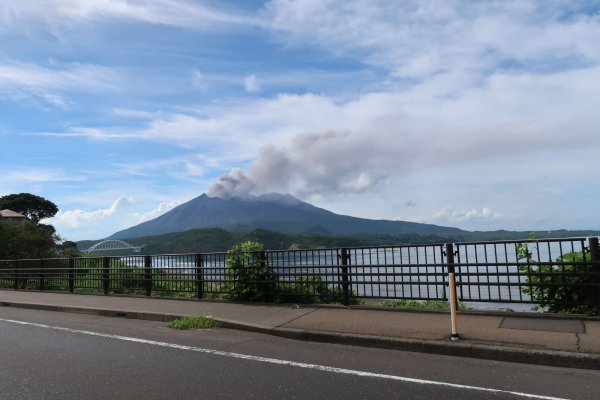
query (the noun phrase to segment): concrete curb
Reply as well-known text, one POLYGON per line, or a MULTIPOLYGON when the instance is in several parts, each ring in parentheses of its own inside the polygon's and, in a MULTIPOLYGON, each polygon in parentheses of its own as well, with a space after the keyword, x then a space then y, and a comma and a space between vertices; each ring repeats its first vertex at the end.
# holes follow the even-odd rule
MULTIPOLYGON (((550 350, 530 349, 496 345, 487 345, 476 343, 469 343, 468 338, 464 341, 458 342, 414 339, 346 333, 308 330, 274 327, 216 318, 214 319, 222 323, 223 328, 234 329, 267 334, 291 339, 387 349, 474 358, 490 360, 575 368, 600 370, 600 355, 550 350)), ((164 322, 168 322, 186 315, 143 312, 128 310, 122 310, 53 305, 4 301, 0 301, 0 306, 84 314, 164 322)))
POLYGON ((294 339, 388 349, 435 354, 483 359, 490 360, 573 368, 590 369, 600 369, 600 355, 547 350, 529 349, 495 345, 486 345, 464 342, 451 342, 378 336, 362 335, 347 333, 327 332, 296 330, 284 328, 275 328, 271 334, 294 339))

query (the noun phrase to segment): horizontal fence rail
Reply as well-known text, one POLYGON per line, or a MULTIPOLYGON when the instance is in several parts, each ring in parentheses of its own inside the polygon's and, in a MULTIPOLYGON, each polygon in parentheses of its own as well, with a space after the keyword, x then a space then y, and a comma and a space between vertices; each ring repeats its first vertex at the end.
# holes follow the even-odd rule
POLYGON ((600 312, 600 251, 597 238, 555 239, 483 242, 328 249, 262 251, 249 254, 243 261, 254 270, 234 270, 226 252, 194 254, 150 255, 12 260, 0 260, 0 289, 31 290, 201 298, 232 298, 232 293, 245 293, 251 300, 262 301, 357 304, 367 299, 391 299, 448 301, 448 272, 455 273, 459 301, 467 303, 526 304, 543 311, 552 311, 562 307, 572 312, 600 312))

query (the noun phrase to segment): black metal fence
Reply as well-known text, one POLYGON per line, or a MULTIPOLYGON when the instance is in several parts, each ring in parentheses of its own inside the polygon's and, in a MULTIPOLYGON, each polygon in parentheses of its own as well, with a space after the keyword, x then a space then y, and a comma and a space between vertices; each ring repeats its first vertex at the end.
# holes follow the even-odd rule
POLYGON ((273 272, 266 281, 251 274, 251 282, 240 282, 228 267, 228 253, 93 257, 0 261, 0 288, 156 296, 207 298, 228 297, 238 285, 268 288, 258 300, 292 302, 338 302, 348 305, 364 299, 399 299, 448 301, 447 279, 449 271, 455 272, 459 301, 482 303, 525 303, 549 311, 564 309, 574 312, 600 311, 600 252, 597 238, 557 239, 481 242, 330 249, 262 251, 249 259, 260 260, 260 268, 267 268, 273 272))

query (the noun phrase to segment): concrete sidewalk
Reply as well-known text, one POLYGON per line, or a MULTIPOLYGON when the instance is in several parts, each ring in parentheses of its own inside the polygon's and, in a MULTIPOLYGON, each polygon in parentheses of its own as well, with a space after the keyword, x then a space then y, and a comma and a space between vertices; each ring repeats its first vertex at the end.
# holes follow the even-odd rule
POLYGON ((545 316, 514 313, 459 313, 458 324, 462 339, 454 343, 449 340, 450 320, 448 312, 422 312, 367 308, 347 308, 339 306, 303 307, 284 305, 241 304, 227 302, 165 299, 155 298, 72 294, 0 290, 0 306, 6 306, 163 321, 168 321, 184 315, 210 315, 223 322, 224 327, 249 330, 297 339, 329 342, 498 360, 560 366, 600 369, 600 319, 545 316))

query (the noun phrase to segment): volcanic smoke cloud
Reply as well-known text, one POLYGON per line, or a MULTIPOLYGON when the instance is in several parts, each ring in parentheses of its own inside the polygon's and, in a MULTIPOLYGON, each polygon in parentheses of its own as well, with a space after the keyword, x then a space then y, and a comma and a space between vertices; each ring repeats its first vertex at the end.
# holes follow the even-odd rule
POLYGON ((227 174, 221 175, 217 181, 211 185, 208 191, 209 196, 222 198, 241 197, 274 191, 292 194, 301 198, 315 194, 338 193, 359 193, 370 189, 386 176, 386 174, 375 174, 368 156, 359 161, 359 154, 369 154, 371 145, 345 131, 328 130, 322 132, 302 134, 295 137, 288 149, 280 148, 270 145, 262 150, 259 158, 251 166, 247 175, 238 168, 234 168, 227 174))

